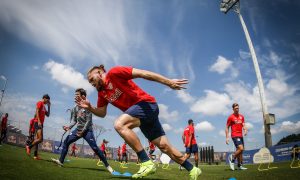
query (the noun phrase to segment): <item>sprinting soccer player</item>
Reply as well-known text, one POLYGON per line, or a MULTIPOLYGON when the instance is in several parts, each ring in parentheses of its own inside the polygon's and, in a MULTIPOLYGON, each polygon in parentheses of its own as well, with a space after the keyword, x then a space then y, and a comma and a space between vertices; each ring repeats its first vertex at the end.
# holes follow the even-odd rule
POLYGON ((106 71, 103 65, 93 67, 87 72, 88 81, 98 90, 98 98, 97 107, 93 107, 88 100, 77 98, 76 101, 78 105, 90 111, 94 114, 100 117, 105 117, 106 115, 108 103, 110 103, 124 112, 114 123, 114 128, 119 134, 137 154, 141 162, 140 170, 131 177, 136 178, 141 178, 156 172, 156 166, 148 156, 135 132, 132 129, 139 126, 142 132, 148 140, 154 143, 162 152, 167 154, 176 162, 180 164, 190 172, 190 179, 196 179, 201 174, 201 170, 199 168, 195 167, 176 149, 170 144, 161 125, 158 118, 159 110, 158 106, 154 97, 149 95, 134 83, 132 79, 139 78, 143 78, 151 81, 155 81, 170 87, 175 90, 180 90, 184 88, 183 84, 188 84, 188 80, 184 79, 169 79, 159 74, 152 72, 129 67, 120 66, 114 67, 107 72, 106 71))
MULTIPOLYGON (((69 145, 75 142, 81 138, 83 137, 88 143, 93 150, 98 156, 104 164, 108 171, 113 175, 114 171, 110 165, 108 163, 102 152, 97 145, 96 142, 93 131, 92 124, 93 126, 92 119, 92 113, 89 111, 85 109, 78 106, 75 106, 72 111, 73 115, 71 124, 68 126, 64 126, 64 131, 68 131, 77 124, 77 125, 76 129, 71 132, 65 139, 63 144, 63 148, 59 159, 53 159, 52 157, 52 161, 53 161, 60 166, 63 166, 64 161, 68 151, 69 145)), ((86 99, 86 92, 84 89, 80 88, 75 90, 75 97, 76 97, 80 96, 82 99, 86 99)))
POLYGON ((198 146, 196 141, 194 128, 194 124, 192 119, 189 119, 188 121, 188 125, 184 130, 182 137, 183 142, 186 148, 186 152, 185 155, 186 159, 190 158, 192 152, 194 154, 195 162, 195 166, 198 167, 198 146))
POLYGON ((156 158, 155 154, 154 156, 153 154, 155 150, 155 146, 151 141, 147 141, 149 142, 149 157, 153 160, 157 159, 156 158))
POLYGON ((244 116, 241 114, 239 114, 239 105, 236 103, 235 102, 232 106, 233 110, 233 114, 230 115, 227 120, 225 132, 226 136, 226 144, 230 143, 229 142, 228 131, 229 133, 229 127, 231 127, 231 137, 236 148, 236 152, 235 153, 230 155, 229 158, 229 162, 231 170, 235 170, 234 163, 236 158, 238 161, 238 169, 240 170, 244 170, 248 169, 242 166, 243 162, 243 156, 242 156, 244 148, 243 131, 244 129, 244 134, 246 137, 247 133, 247 129, 245 125, 245 123, 244 116))
POLYGON ((0 145, 1 145, 3 140, 5 139, 7 135, 6 136, 7 132, 7 125, 8 117, 8 113, 4 113, 6 114, 2 117, 1 126, 1 132, 0 141, 0 145))
MULTIPOLYGON (((26 145, 26 151, 27 155, 30 155, 31 153, 31 148, 38 145, 39 144, 43 141, 43 126, 45 118, 45 116, 49 117, 50 115, 50 108, 51 104, 50 101, 50 97, 48 94, 44 94, 46 95, 43 95, 42 100, 38 101, 36 105, 36 111, 37 123, 35 123, 36 134, 36 138, 31 145, 26 145), (47 104, 47 109, 46 111, 45 104, 47 104)), ((40 159, 38 155, 38 148, 36 147, 36 149, 34 153, 34 159, 38 160, 40 159)))
POLYGON ((122 157, 121 162, 123 162, 125 158, 125 164, 126 163, 128 163, 127 149, 126 142, 124 142, 124 144, 122 146, 122 157))
POLYGON ((76 157, 76 152, 75 151, 77 150, 76 143, 73 143, 72 147, 71 148, 71 152, 70 156, 72 156, 76 157))
POLYGON ((107 158, 106 149, 106 144, 109 143, 109 142, 104 139, 103 140, 101 144, 100 150, 102 150, 105 157, 106 158, 107 158))

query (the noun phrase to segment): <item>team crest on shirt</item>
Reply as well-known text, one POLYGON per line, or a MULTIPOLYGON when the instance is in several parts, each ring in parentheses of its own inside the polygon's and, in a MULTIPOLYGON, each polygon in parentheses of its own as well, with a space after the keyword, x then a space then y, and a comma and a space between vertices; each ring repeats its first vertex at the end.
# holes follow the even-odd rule
POLYGON ((113 89, 113 86, 111 82, 108 84, 108 89, 111 90, 113 89))

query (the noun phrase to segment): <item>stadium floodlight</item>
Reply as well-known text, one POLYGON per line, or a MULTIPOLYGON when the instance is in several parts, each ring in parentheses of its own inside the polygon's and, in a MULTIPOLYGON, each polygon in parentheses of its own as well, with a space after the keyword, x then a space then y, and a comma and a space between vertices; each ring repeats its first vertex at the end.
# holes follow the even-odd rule
POLYGON ((220 11, 226 14, 232 7, 236 5, 236 2, 237 4, 239 0, 222 0, 221 4, 220 5, 220 11))
POLYGON ((238 0, 222 0, 222 1, 220 5, 220 10, 226 14, 230 9, 234 8, 234 10, 237 14, 239 18, 246 37, 247 42, 249 47, 256 75, 257 78, 259 91, 262 110, 263 115, 264 127, 265 133, 264 131, 265 139, 265 146, 268 148, 272 146, 272 140, 270 124, 271 125, 275 124, 275 115, 269 114, 267 108, 263 82, 259 66, 254 48, 247 28, 242 16, 240 12, 240 1, 238 0))

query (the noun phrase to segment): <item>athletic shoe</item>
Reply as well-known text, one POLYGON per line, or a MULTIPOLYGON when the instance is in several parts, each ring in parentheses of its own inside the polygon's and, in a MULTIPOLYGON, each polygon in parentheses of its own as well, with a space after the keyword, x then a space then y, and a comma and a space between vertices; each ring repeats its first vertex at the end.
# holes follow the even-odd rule
POLYGON ((38 156, 34 156, 34 160, 40 160, 42 159, 38 156))
POLYGON ((247 170, 248 168, 241 166, 237 169, 242 170, 247 170))
POLYGON ((63 167, 63 164, 57 159, 51 158, 52 161, 61 167, 63 167))
POLYGON ((233 157, 232 153, 231 156, 230 154, 228 158, 230 159, 228 159, 229 161, 230 168, 233 172, 235 170, 234 165, 233 161, 232 163, 233 158, 232 155, 233 157))
POLYGON ((140 163, 140 168, 138 172, 131 177, 133 178, 142 178, 147 176, 151 174, 154 174, 156 171, 156 165, 150 160, 147 161, 143 163, 140 163))
POLYGON ((194 166, 192 170, 190 171, 189 176, 190 176, 190 180, 197 180, 198 176, 202 173, 200 169, 201 168, 198 168, 194 166))
POLYGON ((26 153, 29 157, 31 153, 31 150, 28 145, 25 146, 26 150, 26 153))

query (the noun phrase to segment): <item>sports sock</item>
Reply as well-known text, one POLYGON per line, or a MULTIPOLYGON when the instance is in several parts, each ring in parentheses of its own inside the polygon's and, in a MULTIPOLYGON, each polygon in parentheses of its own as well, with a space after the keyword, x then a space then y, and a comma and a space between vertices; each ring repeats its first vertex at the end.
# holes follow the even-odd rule
POLYGON ((188 161, 186 160, 180 165, 183 166, 186 170, 191 171, 193 169, 193 165, 188 161))
POLYGON ((34 156, 37 157, 38 156, 38 152, 36 151, 34 151, 34 156))
POLYGON ((142 163, 147 161, 150 160, 150 159, 147 154, 145 150, 144 149, 139 152, 137 152, 137 155, 141 162, 142 163))

